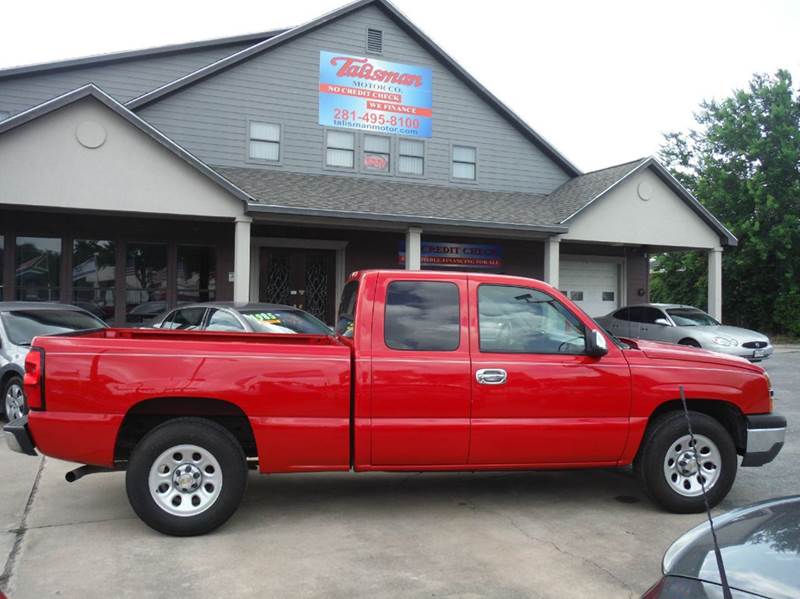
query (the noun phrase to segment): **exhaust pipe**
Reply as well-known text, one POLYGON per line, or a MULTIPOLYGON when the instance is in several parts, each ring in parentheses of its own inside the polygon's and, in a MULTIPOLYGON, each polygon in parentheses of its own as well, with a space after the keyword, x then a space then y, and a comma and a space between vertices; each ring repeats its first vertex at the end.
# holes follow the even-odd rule
POLYGON ((91 474, 107 472, 113 472, 114 469, 105 467, 89 465, 83 465, 65 474, 65 480, 70 483, 74 482, 87 475, 91 474))

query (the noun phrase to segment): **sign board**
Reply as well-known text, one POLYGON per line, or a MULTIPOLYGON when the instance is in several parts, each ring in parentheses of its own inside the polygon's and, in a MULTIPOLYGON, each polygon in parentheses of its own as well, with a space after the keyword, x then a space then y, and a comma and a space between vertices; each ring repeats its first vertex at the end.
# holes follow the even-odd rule
MULTIPOLYGON (((439 242, 427 242, 423 241, 421 245, 421 268, 447 268, 451 269, 458 268, 478 270, 495 270, 503 267, 502 246, 495 244, 474 244, 439 242)), ((400 266, 405 266, 405 242, 401 240, 399 244, 398 261, 400 266)))
POLYGON ((354 129, 412 137, 430 138, 432 133, 432 72, 430 68, 402 64, 326 51, 320 51, 319 101, 319 124, 325 126, 354 129))

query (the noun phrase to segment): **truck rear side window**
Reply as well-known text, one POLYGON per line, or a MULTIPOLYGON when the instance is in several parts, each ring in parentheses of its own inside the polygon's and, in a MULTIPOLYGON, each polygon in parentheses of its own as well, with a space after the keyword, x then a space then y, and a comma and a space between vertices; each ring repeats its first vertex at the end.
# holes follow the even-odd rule
POLYGON ((438 351, 453 351, 458 348, 460 339, 459 310, 459 291, 455 284, 447 282, 409 281, 394 281, 388 286, 385 307, 384 335, 386 347, 399 350, 438 351))
POLYGON ((336 324, 336 334, 345 337, 352 338, 354 333, 356 302, 358 287, 358 281, 352 281, 346 284, 342 292, 336 324))

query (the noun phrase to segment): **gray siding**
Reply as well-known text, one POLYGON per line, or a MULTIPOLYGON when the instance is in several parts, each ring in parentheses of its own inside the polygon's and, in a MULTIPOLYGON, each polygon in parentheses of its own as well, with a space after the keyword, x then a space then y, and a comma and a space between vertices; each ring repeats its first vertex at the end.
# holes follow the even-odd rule
MULTIPOLYGON (((206 79, 142 108, 139 114, 178 143, 211 165, 262 168, 282 168, 290 171, 310 173, 330 172, 323 168, 323 129, 318 123, 319 50, 327 50, 359 55, 365 55, 365 33, 368 26, 384 30, 383 60, 429 66, 433 69, 433 138, 426 142, 426 181, 450 184, 450 143, 476 145, 479 149, 478 188, 548 194, 568 179, 567 174, 489 105, 482 100, 375 6, 368 6, 336 21, 206 79), (246 161, 246 125, 248 119, 278 122, 283 126, 282 166, 264 166, 246 161)), ((354 176, 386 177, 385 175, 354 174, 354 176)))
POLYGON ((0 72, 0 111, 16 114, 88 83, 93 83, 120 102, 125 102, 144 93, 245 48, 252 44, 244 43, 186 51, 167 55, 143 57, 110 63, 3 78, 0 72))

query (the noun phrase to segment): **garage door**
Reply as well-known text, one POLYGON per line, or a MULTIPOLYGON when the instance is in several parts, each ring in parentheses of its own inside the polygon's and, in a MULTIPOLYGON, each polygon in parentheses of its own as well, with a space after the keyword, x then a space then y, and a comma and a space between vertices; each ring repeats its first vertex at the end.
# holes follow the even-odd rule
POLYGON ((620 289, 620 266, 619 262, 572 259, 564 258, 560 262, 560 269, 559 280, 560 290, 591 316, 595 317, 604 315, 620 307, 619 301, 620 289))

